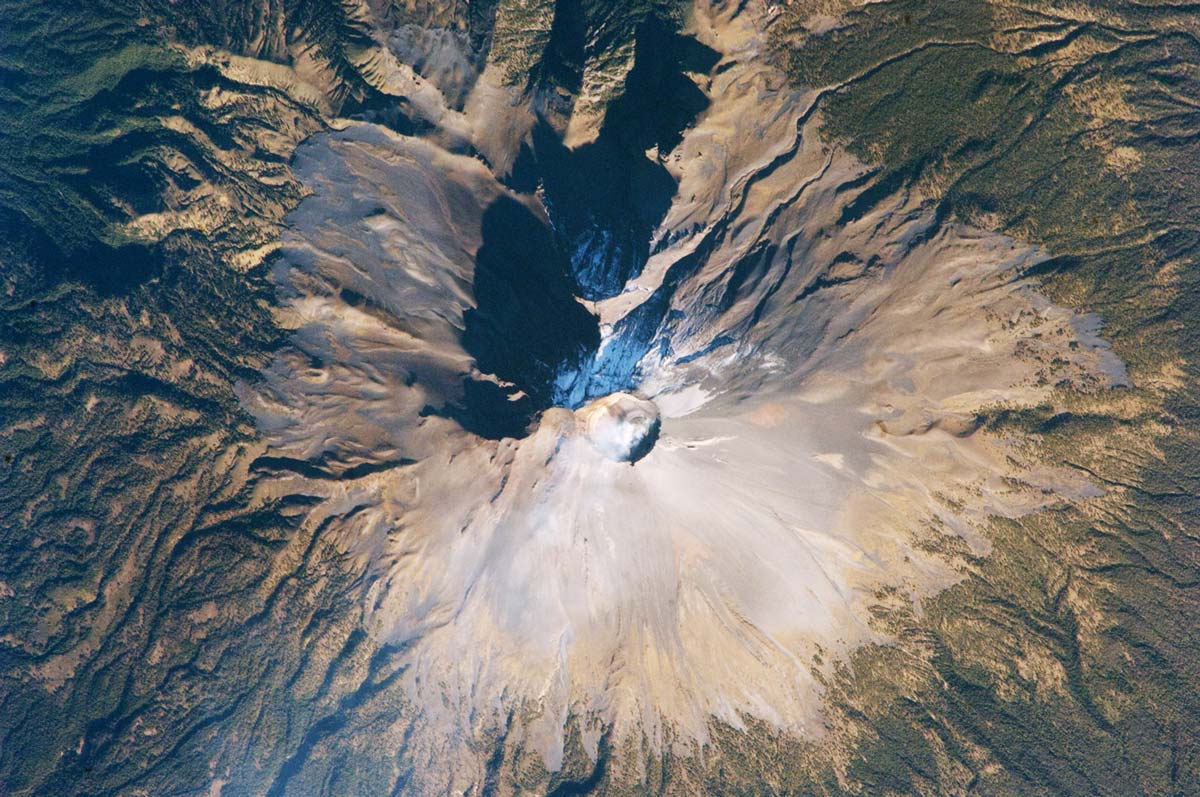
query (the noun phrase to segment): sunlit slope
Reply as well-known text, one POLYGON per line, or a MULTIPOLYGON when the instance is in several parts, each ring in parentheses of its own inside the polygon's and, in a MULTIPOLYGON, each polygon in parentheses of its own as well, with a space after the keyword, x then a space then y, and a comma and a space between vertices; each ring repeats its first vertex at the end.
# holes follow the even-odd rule
POLYGON ((847 695, 850 706, 894 706, 875 715, 850 772, 883 788, 936 791, 939 778, 972 783, 974 767, 961 765, 984 749, 997 767, 977 781, 1003 793, 1115 793, 1190 790, 1197 779, 1194 748, 1180 733, 1198 708, 1178 687, 1196 681, 1196 651, 1185 628, 1194 624, 1195 508, 1190 463, 1194 461, 1194 317, 1196 147, 1195 18, 1166 4, 901 3, 854 8, 849 4, 800 4, 781 19, 776 43, 797 82, 831 87, 822 102, 827 134, 878 166, 881 184, 930 191, 948 214, 1045 244, 1054 256, 1035 271, 1052 296, 1104 314, 1106 335, 1129 368, 1135 390, 1116 401, 1059 396, 1035 412, 1004 413, 989 424, 1035 432, 1049 461, 1067 463, 1106 487, 1107 499, 997 527, 994 553, 967 582, 939 598, 912 644, 928 653, 933 671, 879 678, 898 662, 887 654, 863 658, 854 671, 859 681, 874 676, 878 691, 869 701, 847 695), (938 708, 896 710, 895 695, 915 695, 938 708))

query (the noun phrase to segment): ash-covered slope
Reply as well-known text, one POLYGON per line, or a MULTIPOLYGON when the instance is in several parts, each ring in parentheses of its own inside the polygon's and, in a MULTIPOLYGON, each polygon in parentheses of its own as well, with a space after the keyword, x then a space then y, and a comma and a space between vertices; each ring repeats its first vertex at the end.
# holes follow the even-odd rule
POLYGON ((1038 8, 972 1, 933 11, 920 4, 432 3, 306 2, 103 6, 64 19, 37 5, 16 13, 4 112, 16 121, 2 169, 9 310, 3 339, 8 475, 0 594, 4 720, 0 781, 12 794, 284 794, 1103 793, 1187 791, 1196 783, 1194 576, 1189 290, 1193 254, 1182 152, 1191 150, 1188 16, 1166 9, 1038 8))
MULTIPOLYGON (((326 498, 309 519, 379 575, 370 595, 369 628, 392 646, 408 706, 387 732, 414 749, 413 789, 452 792, 486 781, 488 764, 471 739, 514 736, 553 772, 563 765, 565 736, 576 722, 586 755, 598 757, 600 737, 697 753, 713 720, 739 727, 749 718, 810 741, 823 737, 821 687, 834 665, 861 645, 888 641, 871 616, 894 592, 918 602, 957 580, 963 557, 986 555, 988 517, 1018 517, 1058 500, 1085 500, 1102 490, 1078 473, 1037 462, 1025 437, 977 434, 988 411, 1034 407, 1049 397, 1052 385, 1090 391, 1127 384, 1124 367, 1093 334, 1096 321, 1052 305, 1020 276, 1048 256, 1002 236, 940 222, 917 192, 900 192, 863 211, 865 165, 819 141, 810 111, 813 94, 788 90, 778 70, 762 64, 755 16, 714 14, 692 20, 713 45, 728 48, 704 115, 659 167, 680 187, 657 235, 662 243, 636 279, 589 314, 549 278, 511 267, 500 304, 484 274, 496 242, 529 233, 518 222, 488 229, 494 209, 534 201, 509 194, 476 159, 447 155, 431 144, 363 124, 301 146, 294 172, 313 193, 291 216, 276 274, 294 344, 267 372, 268 391, 247 397, 278 463, 318 463, 341 479, 305 479, 306 465, 276 488, 326 498), (621 427, 595 434, 587 400, 619 391, 639 391, 663 416, 654 447, 631 467, 621 427), (525 402, 539 410, 525 430, 503 420, 525 402)), ((576 262, 576 277, 587 286, 590 270, 576 262)))

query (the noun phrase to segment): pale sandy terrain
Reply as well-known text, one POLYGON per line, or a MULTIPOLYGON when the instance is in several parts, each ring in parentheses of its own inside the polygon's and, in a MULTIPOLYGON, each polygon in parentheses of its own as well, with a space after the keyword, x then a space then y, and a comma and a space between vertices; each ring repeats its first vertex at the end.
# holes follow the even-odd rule
MULTIPOLYGON (((507 192, 479 161, 365 124, 314 139, 300 148, 295 171, 313 193, 290 218, 278 280, 295 346, 266 372, 268 390, 244 395, 280 456, 328 460, 332 469, 385 463, 362 478, 333 484, 297 478, 278 488, 323 496, 311 519, 381 575, 368 599, 374 633, 408 651, 407 692, 418 713, 417 736, 429 760, 457 761, 447 785, 464 787, 481 777, 483 760, 471 742, 520 715, 519 732, 556 769, 570 718, 590 718, 685 749, 704 738, 712 717, 737 726, 748 716, 813 739, 822 734, 820 673, 858 645, 888 641, 871 623, 880 590, 898 590, 916 604, 957 580, 961 556, 986 554, 988 517, 1019 517, 1051 502, 1100 494, 1074 472, 1040 467, 1020 441, 979 432, 976 414, 991 406, 1029 407, 1045 401, 1062 380, 1091 391, 1123 382, 1124 370, 1086 318, 1052 304, 1015 275, 1046 256, 1033 246, 958 225, 939 225, 921 196, 901 192, 856 212, 865 166, 817 135, 811 97, 786 88, 783 76, 758 60, 753 17, 709 18, 702 11, 693 23, 697 36, 721 52, 728 65, 704 87, 713 104, 674 152, 660 154, 680 185, 657 238, 663 245, 625 292, 598 305, 604 338, 590 373, 564 374, 579 398, 604 383, 651 399, 662 416, 661 436, 648 456, 632 465, 607 455, 569 408, 548 411, 526 439, 484 440, 421 408, 460 400, 462 378, 479 375, 460 341, 484 208, 507 192), (365 299, 351 307, 345 289, 365 299)), ((601 724, 583 725, 584 744, 594 756, 601 724)))

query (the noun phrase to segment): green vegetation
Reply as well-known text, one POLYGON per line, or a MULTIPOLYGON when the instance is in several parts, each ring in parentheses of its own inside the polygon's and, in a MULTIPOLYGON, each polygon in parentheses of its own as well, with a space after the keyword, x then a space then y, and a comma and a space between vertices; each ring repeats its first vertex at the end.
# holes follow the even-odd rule
MULTIPOLYGON (((856 728, 845 785, 868 794, 942 794, 958 789, 994 794, 1184 794, 1200 788, 1200 749, 1185 729, 1200 723, 1200 644, 1187 627, 1200 611, 1194 587, 1200 567, 1200 485, 1196 477, 1197 336, 1197 167, 1200 145, 1195 17, 1164 4, 1079 3, 1066 7, 1020 7, 974 0, 933 4, 899 1, 851 10, 825 35, 805 33, 805 3, 787 13, 775 30, 780 54, 798 83, 825 89, 820 106, 826 133, 878 168, 876 182, 857 200, 862 208, 900 188, 921 190, 946 216, 1044 244, 1052 257, 1033 272, 1053 299, 1101 314, 1103 333, 1130 368, 1133 388, 1092 395, 1063 390, 1042 412, 996 411, 985 423, 995 433, 1012 427, 1041 436, 1040 453, 1049 463, 1077 468, 1107 491, 1103 499, 994 525, 992 554, 971 566, 965 581, 927 604, 924 618, 894 618, 892 623, 914 657, 899 660, 887 650, 865 651, 856 656, 852 676, 837 684, 841 720, 856 728)), ((813 782, 801 767, 796 783, 813 782)))

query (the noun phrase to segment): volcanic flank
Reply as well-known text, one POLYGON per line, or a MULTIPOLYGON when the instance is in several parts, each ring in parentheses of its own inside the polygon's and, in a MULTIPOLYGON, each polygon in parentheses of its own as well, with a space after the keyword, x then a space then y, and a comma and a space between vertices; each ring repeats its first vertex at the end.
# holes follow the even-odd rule
MULTIPOLYGON (((871 619, 885 594, 913 605, 957 581, 964 558, 987 553, 986 519, 1023 516, 1058 500, 1099 495, 1077 472, 1040 465, 1021 436, 984 435, 978 418, 990 407, 1035 407, 1058 385, 1093 391, 1124 383, 1124 367, 1096 335, 1097 320, 1052 304, 1024 274, 1048 256, 1035 246, 944 220, 916 190, 869 187, 869 168, 817 135, 816 94, 793 89, 763 57, 754 14, 699 9, 688 30, 687 106, 665 115, 651 141, 621 131, 623 105, 600 121, 556 107, 554 97, 510 97, 487 71, 457 111, 422 88, 420 101, 437 106, 419 136, 360 120, 312 137, 296 152, 294 172, 310 194, 290 216, 274 276, 291 342, 243 397, 269 439, 278 474, 270 490, 318 499, 305 522, 355 555, 374 580, 366 600, 371 632, 400 658, 407 710, 379 735, 410 751, 418 791, 466 790, 486 780, 492 754, 482 738, 537 751, 549 771, 559 768, 572 732, 595 758, 606 735, 690 752, 707 739, 711 723, 760 723, 805 739, 821 737, 823 684, 832 667, 860 645, 889 642, 871 619), (631 182, 589 194, 570 181, 591 170, 628 169, 631 182), (619 202, 632 191, 645 200, 629 215, 619 202)), ((630 89, 667 67, 640 59, 630 89)))
POLYGON ((1129 0, 220 0, 0 1, 0 795, 221 797, 663 797, 792 795, 1053 797, 1200 794, 1200 572, 1200 18, 1194 4, 1129 0))

